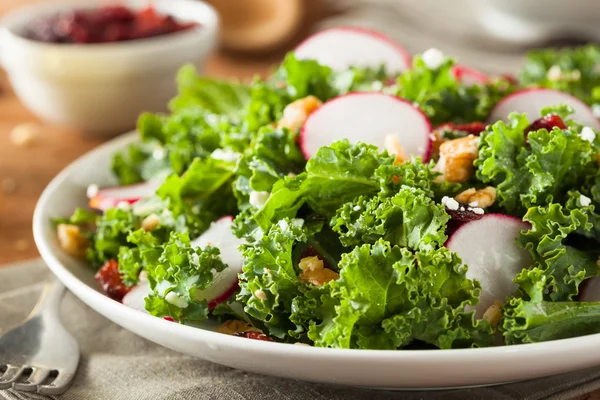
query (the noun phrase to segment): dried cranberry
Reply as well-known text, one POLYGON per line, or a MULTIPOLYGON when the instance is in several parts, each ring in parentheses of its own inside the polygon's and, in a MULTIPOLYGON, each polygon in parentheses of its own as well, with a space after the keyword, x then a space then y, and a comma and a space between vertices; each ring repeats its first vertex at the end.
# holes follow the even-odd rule
POLYGON ((545 116, 536 120, 529 125, 525 130, 526 135, 532 131, 536 131, 540 129, 545 129, 550 131, 555 127, 562 129, 566 129, 567 127, 563 121, 558 115, 554 114, 549 114, 545 116))
POLYGON ((451 210, 446 208, 447 213, 449 214, 452 220, 461 223, 467 222, 480 219, 483 217, 483 214, 477 214, 473 210, 466 206, 462 205, 458 210, 451 210))
POLYGON ((446 123, 441 125, 436 128, 436 131, 440 132, 445 131, 449 131, 463 133, 467 135, 472 135, 479 136, 481 132, 482 132, 486 129, 487 125, 481 122, 473 122, 469 123, 461 124, 446 123))
POLYGON ((170 322, 175 322, 175 321, 172 317, 168 316, 164 316, 163 319, 170 322))
POLYGON ((259 332, 250 331, 248 332, 238 332, 234 333, 234 336, 242 337, 255 340, 274 342, 274 340, 264 334, 259 332))
POLYGON ((129 292, 130 288, 123 284, 117 261, 111 259, 104 264, 98 271, 95 276, 95 278, 100 284, 107 296, 118 301, 122 301, 123 297, 129 292))

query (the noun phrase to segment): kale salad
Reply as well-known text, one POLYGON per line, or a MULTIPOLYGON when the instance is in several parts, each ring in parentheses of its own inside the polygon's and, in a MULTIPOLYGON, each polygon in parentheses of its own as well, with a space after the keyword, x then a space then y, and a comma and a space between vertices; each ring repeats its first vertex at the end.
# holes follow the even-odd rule
POLYGON ((590 46, 572 49, 532 51, 517 76, 488 76, 460 65, 433 48, 411 58, 402 47, 376 33, 350 28, 334 28, 312 37, 284 59, 268 78, 245 83, 219 81, 198 75, 192 66, 183 66, 177 77, 179 93, 170 103, 170 114, 142 114, 137 122, 140 139, 113 158, 113 170, 122 186, 108 188, 88 187, 89 208, 76 210, 71 217, 55 221, 59 243, 69 254, 86 259, 109 297, 157 317, 192 326, 209 318, 219 319, 219 332, 253 339, 327 347, 366 349, 441 349, 520 344, 600 333, 600 216, 594 209, 600 202, 600 121, 600 47, 590 46), (323 51, 337 40, 353 40, 358 37, 358 48, 323 51))

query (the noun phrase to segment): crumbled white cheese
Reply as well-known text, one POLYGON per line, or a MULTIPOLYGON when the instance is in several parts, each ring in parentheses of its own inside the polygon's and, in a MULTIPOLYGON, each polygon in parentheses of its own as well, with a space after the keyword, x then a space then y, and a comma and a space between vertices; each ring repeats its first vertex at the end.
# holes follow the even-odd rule
POLYGON ((478 207, 478 201, 474 201, 468 204, 471 207, 478 207))
POLYGON ((161 160, 165 157, 166 153, 164 148, 162 147, 158 147, 154 149, 152 153, 152 157, 157 160, 161 160))
POLYGON ((249 202, 253 207, 260 208, 265 204, 270 195, 270 193, 269 192, 259 191, 252 191, 250 194, 249 198, 249 202))
POLYGON ((131 210, 131 205, 129 202, 125 201, 120 201, 116 206, 116 208, 118 208, 122 210, 127 211, 131 210))
POLYGON ((383 82, 379 81, 374 81, 371 85, 371 90, 376 91, 381 91, 383 88, 384 87, 383 82))
POLYGON ((547 79, 551 81, 557 81, 561 79, 562 77, 562 72, 560 66, 556 65, 554 65, 548 70, 547 75, 547 79))
POLYGON ((460 211, 465 211, 465 209, 462 205, 460 208, 460 211))
POLYGON ((295 218, 291 219, 292 226, 293 225, 297 227, 302 227, 304 224, 304 219, 300 218, 295 218))
POLYGON ((235 162, 240 158, 241 154, 230 150, 219 149, 215 149, 211 154, 211 158, 216 159, 222 160, 228 162, 235 162))
POLYGON ((591 199, 588 197, 584 195, 580 195, 579 200, 580 205, 585 207, 590 205, 591 203, 591 199))
POLYGON ((444 54, 439 50, 434 48, 430 48, 422 54, 422 58, 425 64, 429 69, 434 70, 439 68, 443 62, 445 58, 444 54))
POLYGON ((91 199, 97 195, 99 191, 99 186, 96 184, 90 184, 87 188, 86 193, 87 197, 91 199))
POLYGON ((592 128, 585 126, 582 130, 579 135, 583 140, 587 140, 591 143, 593 143, 596 137, 596 134, 592 128))
POLYGON ((359 211, 361 210, 361 206, 357 205, 353 207, 354 212, 355 211, 359 211))
POLYGON ((444 197, 442 200, 442 204, 447 208, 454 211, 458 210, 460 206, 458 202, 453 198, 452 198, 445 196, 444 197))
POLYGON ((475 214, 482 215, 484 214, 484 210, 482 208, 474 207, 476 208, 472 208, 471 211, 475 213, 475 214))
POLYGON ((165 296, 165 300, 169 303, 178 307, 182 309, 187 308, 189 304, 188 303, 186 299, 184 297, 180 296, 174 292, 170 292, 165 296))

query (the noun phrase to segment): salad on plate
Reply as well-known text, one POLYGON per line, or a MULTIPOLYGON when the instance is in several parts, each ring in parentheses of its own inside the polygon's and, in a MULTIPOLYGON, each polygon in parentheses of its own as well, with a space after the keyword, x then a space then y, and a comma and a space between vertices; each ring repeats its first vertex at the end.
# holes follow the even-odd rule
POLYGON ((137 125, 141 139, 114 157, 113 168, 121 187, 88 187, 89 207, 56 222, 59 243, 68 254, 87 259, 106 295, 142 312, 178 323, 195 325, 209 318, 220 320, 219 332, 253 339, 328 347, 368 349, 442 349, 528 343, 600 333, 600 215, 594 209, 600 202, 600 69, 600 48, 590 46, 573 49, 533 51, 518 76, 490 76, 461 65, 434 48, 412 57, 401 46, 380 34, 356 28, 331 28, 304 41, 266 80, 256 79, 250 83, 226 82, 199 76, 191 65, 182 68, 177 77, 179 93, 170 103, 171 114, 142 114, 137 125))

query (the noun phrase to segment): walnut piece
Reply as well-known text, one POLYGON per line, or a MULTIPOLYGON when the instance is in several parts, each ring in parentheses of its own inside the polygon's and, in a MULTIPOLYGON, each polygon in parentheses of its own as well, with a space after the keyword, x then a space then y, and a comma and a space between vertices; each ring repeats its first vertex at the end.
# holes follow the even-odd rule
POLYGON ((217 332, 230 335, 234 335, 235 333, 244 332, 258 332, 262 333, 263 332, 254 327, 249 323, 244 321, 236 320, 229 320, 224 322, 218 327, 217 332))
POLYGON ((316 96, 308 96, 297 100, 287 105, 283 111, 283 115, 277 125, 278 128, 287 128, 291 131, 294 132, 300 129, 310 114, 323 104, 316 96))
POLYGON ((452 182, 465 182, 473 176, 475 170, 473 164, 478 155, 478 149, 479 137, 472 135, 444 142, 440 146, 440 158, 434 170, 442 173, 445 181, 452 182))
POLYGON ((300 275, 300 280, 311 284, 315 286, 321 286, 330 281, 339 279, 339 273, 324 267, 324 263, 316 256, 312 256, 310 257, 306 257, 300 260, 299 266, 303 271, 300 275))
POLYGON ((60 247, 68 254, 75 257, 81 258, 85 257, 89 244, 89 240, 82 234, 80 229, 78 226, 69 224, 59 224, 57 227, 57 235, 60 247))
POLYGON ((141 223, 141 227, 147 232, 154 230, 155 228, 159 226, 160 222, 160 220, 158 216, 154 214, 149 214, 141 223))
POLYGON ((496 300, 485 312, 482 318, 488 321, 492 327, 496 327, 502 317, 502 310, 503 302, 496 300))
POLYGON ((396 134, 390 134, 385 137, 385 147, 390 155, 395 155, 395 160, 393 164, 398 165, 408 160, 400 143, 396 134))
POLYGON ((472 207, 476 207, 484 209, 490 207, 495 202, 496 196, 496 188, 489 186, 485 188, 478 190, 471 188, 464 191, 457 195, 455 198, 459 203, 466 204, 472 207))

